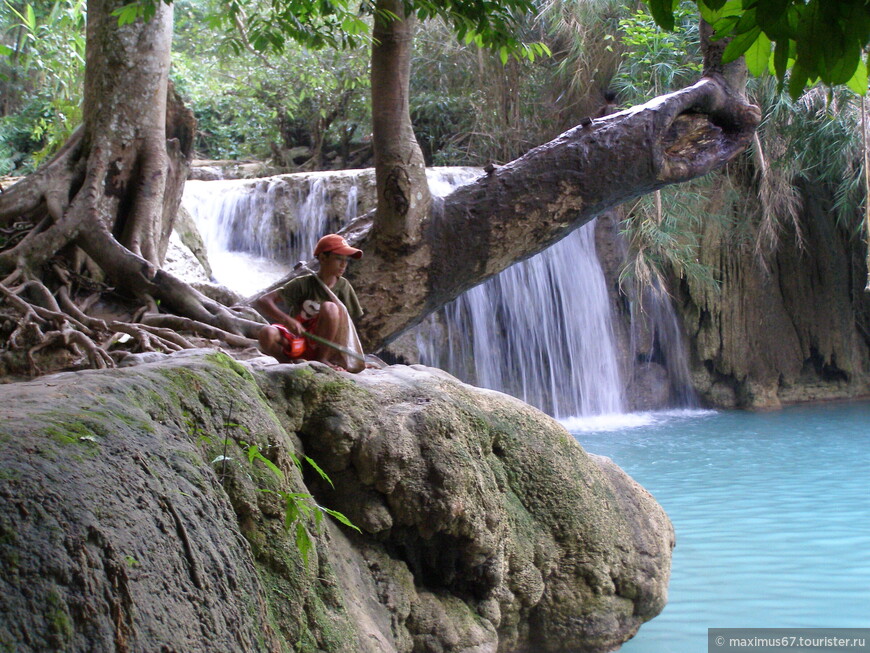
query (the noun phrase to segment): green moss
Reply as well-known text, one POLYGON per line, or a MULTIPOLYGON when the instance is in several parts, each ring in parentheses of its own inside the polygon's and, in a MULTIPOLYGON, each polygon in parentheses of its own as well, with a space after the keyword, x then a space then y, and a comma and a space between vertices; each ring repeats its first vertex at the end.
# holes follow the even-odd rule
POLYGON ((158 369, 158 374, 165 378, 181 395, 185 395, 191 392, 199 392, 203 387, 201 375, 190 369, 183 367, 167 367, 158 369))
MULTIPOLYGON (((129 406, 127 410, 122 410, 112 409, 103 411, 99 410, 87 411, 94 422, 95 431, 103 425, 108 425, 116 422, 120 422, 134 430, 153 434, 156 430, 150 421, 137 416, 131 413, 129 406)), ((114 433, 111 431, 107 431, 104 426, 104 431, 107 436, 114 433)))
POLYGON ((20 470, 15 469, 0 469, 0 481, 5 481, 18 480, 21 476, 20 470))
POLYGON ((356 632, 346 612, 334 573, 324 560, 318 557, 319 543, 306 564, 293 540, 293 534, 282 527, 281 520, 260 519, 256 528, 243 532, 251 545, 258 574, 266 592, 269 621, 275 632, 286 642, 292 642, 292 651, 299 653, 356 653, 356 632))
POLYGON ((73 629, 71 621, 65 605, 56 588, 53 588, 49 593, 46 601, 48 608, 48 619, 52 633, 63 645, 61 648, 65 648, 66 643, 70 640, 73 634, 73 629))
POLYGON ((14 527, 4 523, 0 525, 0 560, 2 560, 3 575, 10 573, 14 573, 19 567, 20 561, 19 542, 17 533, 14 527))
POLYGON ((309 379, 314 376, 315 372, 311 367, 306 365, 307 366, 300 366, 292 371, 292 376, 303 379, 309 379))
POLYGON ((11 635, 3 630, 0 630, 0 652, 5 653, 15 653, 18 648, 17 643, 12 641, 11 635))
POLYGON ((72 444, 76 443, 76 439, 67 433, 65 429, 61 427, 55 427, 51 426, 43 429, 43 434, 54 440, 63 444, 72 444))
POLYGON ((205 356, 206 360, 223 368, 228 369, 251 383, 255 382, 254 378, 249 369, 233 358, 222 352, 215 352, 205 356))
MULTIPOLYGON (((100 453, 100 439, 106 436, 109 432, 105 425, 100 425, 93 421, 87 423, 72 417, 68 420, 58 417, 50 417, 50 423, 42 428, 43 435, 60 444, 66 446, 74 445, 80 450, 78 454, 63 453, 64 458, 81 461, 87 458, 91 458, 100 453)), ((56 451, 48 450, 42 452, 45 458, 55 459, 56 451)))

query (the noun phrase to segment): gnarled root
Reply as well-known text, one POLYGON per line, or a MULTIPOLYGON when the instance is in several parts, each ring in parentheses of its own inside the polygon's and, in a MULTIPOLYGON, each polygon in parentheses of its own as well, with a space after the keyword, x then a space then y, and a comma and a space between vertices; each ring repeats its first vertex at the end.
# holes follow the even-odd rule
POLYGON ((6 313, 5 327, 0 327, 0 342, 4 345, 0 360, 0 371, 36 375, 60 369, 101 368, 115 367, 116 362, 130 353, 155 352, 171 352, 202 346, 213 346, 215 340, 232 348, 256 347, 256 341, 192 319, 146 312, 139 321, 94 317, 85 313, 100 294, 89 292, 80 302, 73 298, 74 274, 55 264, 54 277, 62 283, 53 294, 41 280, 29 279, 12 288, 0 282, 0 316, 6 313), (207 339, 204 343, 196 339, 207 339))

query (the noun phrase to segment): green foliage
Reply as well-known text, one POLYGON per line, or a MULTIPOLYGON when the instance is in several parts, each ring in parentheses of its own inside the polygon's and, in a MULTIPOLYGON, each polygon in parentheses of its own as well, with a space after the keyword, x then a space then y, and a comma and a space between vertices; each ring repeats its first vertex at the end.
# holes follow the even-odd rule
POLYGON ((611 81, 618 67, 624 47, 616 36, 619 32, 618 21, 633 12, 633 8, 618 0, 547 0, 541 4, 540 19, 547 28, 547 39, 552 48, 557 64, 552 72, 551 84, 559 88, 559 103, 566 122, 565 126, 572 126, 585 116, 596 115, 611 94, 611 81))
MULTIPOLYGON (((307 565, 309 553, 315 548, 307 527, 313 518, 315 527, 320 527, 323 521, 324 515, 330 515, 341 523, 359 532, 360 530, 342 513, 319 505, 311 494, 298 492, 287 492, 280 485, 276 488, 259 488, 260 492, 272 494, 280 497, 284 504, 284 523, 286 530, 293 531, 296 545, 307 565)), ((220 448, 221 453, 212 460, 211 464, 220 466, 219 477, 223 483, 227 464, 233 464, 235 459, 231 454, 237 449, 243 454, 241 460, 246 460, 249 471, 254 471, 258 465, 262 465, 279 484, 284 482, 286 474, 271 460, 265 456, 259 445, 230 437, 217 439, 200 427, 192 415, 186 414, 184 419, 188 434, 196 437, 199 442, 208 446, 220 448)), ((309 456, 302 457, 320 477, 334 487, 332 480, 324 470, 309 456)), ((225 431, 238 430, 246 434, 250 431, 244 425, 231 421, 232 409, 231 405, 228 418, 223 425, 225 431)), ((301 472, 304 464, 293 452, 287 451, 287 455, 301 472)))
MULTIPOLYGON (((826 93, 819 87, 805 93, 796 101, 777 91, 773 84, 761 82, 752 87, 753 99, 765 108, 759 135, 765 156, 770 162, 770 174, 784 177, 779 186, 787 193, 799 186, 806 188, 819 187, 830 188, 835 199, 830 212, 840 224, 858 233, 861 228, 861 218, 859 209, 866 200, 863 184, 863 143, 860 111, 861 101, 843 86, 826 93)), ((775 217, 781 221, 789 217, 781 214, 775 217)))
POLYGON ((702 62, 697 18, 690 2, 682 2, 672 16, 676 21, 670 31, 662 30, 645 10, 639 9, 619 21, 620 39, 625 49, 622 56, 622 63, 613 83, 623 101, 629 104, 638 103, 694 82, 702 72, 702 62))
POLYGON ((50 107, 40 103, 31 102, 20 112, 7 116, 0 117, 0 175, 7 175, 30 172, 34 167, 33 153, 39 150, 42 144, 42 139, 37 136, 34 127, 44 121, 49 121, 51 117, 50 107))
POLYGON ((81 119, 80 99, 84 68, 84 0, 58 0, 52 4, 19 3, 5 0, 0 5, 0 25, 5 26, 1 36, 5 43, 0 51, 0 161, 0 174, 29 172, 40 161, 63 143, 81 119))
POLYGON ((472 96, 448 94, 432 91, 423 91, 412 94, 411 100, 411 118, 415 133, 429 165, 443 165, 463 160, 463 153, 457 150, 455 140, 460 140, 464 131, 471 130, 473 123, 468 119, 473 116, 474 108, 472 96))
MULTIPOLYGON (((528 59, 510 57, 503 64, 501 51, 487 51, 454 39, 452 27, 437 19, 419 25, 415 38, 411 71, 410 103, 412 122, 428 164, 437 165, 482 165, 491 161, 507 161, 521 155, 531 147, 552 138, 567 127, 562 121, 562 116, 554 107, 554 100, 560 93, 552 82, 552 71, 556 64, 552 57, 528 59)), ((540 22, 528 17, 519 25, 518 38, 524 42, 536 42, 546 39, 540 22)))
POLYGON ((503 64, 507 59, 507 52, 534 61, 534 54, 543 55, 548 51, 532 46, 524 47, 517 37, 523 16, 536 14, 535 3, 530 0, 502 0, 498 2, 475 0, 405 0, 406 11, 414 10, 420 20, 439 17, 452 27, 460 41, 499 51, 503 64))
MULTIPOLYGON (((228 45, 237 55, 249 48, 259 52, 283 53, 291 41, 310 49, 334 48, 352 49, 371 40, 371 17, 378 13, 377 0, 283 0, 279 2, 263 2, 259 0, 225 0, 207 19, 210 27, 223 30, 228 36, 228 45)), ((504 61, 510 56, 532 60, 550 54, 547 46, 540 42, 524 43, 517 38, 518 29, 524 16, 536 14, 534 0, 501 0, 497 2, 478 0, 403 0, 405 15, 414 15, 420 20, 439 18, 449 25, 460 41, 499 52, 504 61)), ((112 13, 123 23, 153 17, 159 1, 171 4, 172 0, 136 0, 112 13)), ((384 11, 380 19, 395 20, 397 15, 384 11)))
MULTIPOLYGON (((620 284, 633 282, 639 287, 662 291, 667 288, 666 271, 673 271, 681 278, 689 278, 694 282, 716 287, 718 283, 712 270, 698 260, 699 239, 702 223, 715 221, 728 228, 731 220, 728 203, 720 212, 710 213, 709 202, 713 179, 707 177, 677 187, 670 187, 641 198, 628 210, 622 224, 622 232, 629 243, 630 256, 620 273, 620 284)), ((731 199, 736 197, 732 190, 731 199)))
POLYGON ((259 53, 246 48, 235 54, 237 41, 245 32, 237 32, 231 36, 215 31, 207 18, 223 6, 216 0, 179 0, 176 4, 176 25, 172 79, 198 120, 196 147, 198 155, 209 158, 269 158, 277 149, 320 145, 334 148, 349 134, 369 132, 368 83, 368 58, 363 51, 342 52, 331 49, 313 51, 290 42, 281 53, 259 53))
MULTIPOLYGON (((714 29, 716 38, 730 38, 722 59, 726 63, 744 55, 751 73, 758 75, 771 71, 783 85, 788 77, 789 92, 794 100, 808 87, 819 81, 829 86, 846 85, 859 95, 865 95, 868 87, 867 65, 864 54, 870 40, 870 13, 865 0, 701 0, 695 0, 702 16, 714 29)), ((646 0, 657 23, 667 29, 674 29, 674 0, 646 0)))

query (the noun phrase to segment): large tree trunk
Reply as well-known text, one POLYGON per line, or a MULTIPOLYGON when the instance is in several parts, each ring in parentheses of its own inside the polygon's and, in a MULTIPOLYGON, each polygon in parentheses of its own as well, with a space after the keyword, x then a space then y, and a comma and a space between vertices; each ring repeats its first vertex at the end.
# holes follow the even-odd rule
MULTIPOLYGON (((86 317, 76 306, 80 289, 90 294, 94 282, 106 281, 155 309, 157 304, 189 318, 240 333, 253 327, 160 269, 192 155, 195 121, 168 86, 172 25, 172 7, 157 1, 154 17, 120 27, 112 12, 126 4, 125 0, 89 0, 88 7, 84 123, 58 154, 41 169, 0 195, 0 225, 29 221, 34 226, 20 243, 0 253, 0 291, 22 316, 22 326, 37 325, 27 340, 12 332, 8 340, 26 349, 33 369, 32 351, 56 344, 87 351, 93 365, 112 364, 98 344, 114 332, 131 330, 128 324, 108 323, 86 317)), ((155 344, 169 349, 183 346, 175 335, 155 328, 131 331, 145 347, 155 344)))
POLYGON ((413 14, 406 17, 402 0, 378 0, 372 53, 371 82, 374 159, 378 192, 377 215, 373 235, 380 250, 408 255, 419 246, 424 225, 429 212, 431 199, 426 178, 424 157, 415 136, 410 118, 409 97, 410 64, 415 20, 413 14), (384 12, 389 12, 399 18, 393 20, 384 12))
POLYGON ((172 9, 160 2, 153 19, 120 27, 111 12, 125 4, 118 0, 90 0, 88 7, 87 50, 83 125, 61 152, 42 169, 0 197, 0 217, 5 223, 46 210, 54 224, 45 231, 64 232, 57 239, 47 239, 39 229, 32 232, 32 240, 51 243, 34 257, 33 248, 5 253, 0 265, 5 273, 22 264, 34 270, 56 254, 55 243, 75 239, 93 255, 105 255, 92 242, 100 239, 94 231, 114 236, 113 248, 122 247, 157 268, 161 263, 189 164, 194 126, 191 114, 172 107, 172 124, 167 123, 167 86, 172 28, 172 9))
POLYGON ((351 279, 368 311, 359 328, 364 342, 371 350, 381 347, 445 303, 511 265, 545 249, 604 210, 667 185, 698 177, 726 163, 746 148, 761 117, 757 108, 748 104, 718 76, 712 76, 687 89, 577 127, 450 194, 426 222, 420 249, 431 262, 427 267, 406 266, 405 260, 384 254, 370 233, 370 220, 362 219, 348 228, 347 236, 366 250, 366 255, 351 272, 351 279))

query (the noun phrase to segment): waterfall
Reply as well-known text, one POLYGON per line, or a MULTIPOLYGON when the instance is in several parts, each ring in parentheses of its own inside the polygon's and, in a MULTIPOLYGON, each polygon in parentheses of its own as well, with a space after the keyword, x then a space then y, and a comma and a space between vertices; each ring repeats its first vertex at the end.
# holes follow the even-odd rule
POLYGON ((672 405, 684 407, 697 407, 699 403, 691 379, 687 348, 685 344, 680 322, 669 296, 660 287, 644 291, 643 308, 643 315, 638 315, 640 306, 634 301, 631 305, 631 341, 630 350, 636 358, 640 348, 637 341, 641 325, 648 331, 652 332, 653 342, 646 355, 640 357, 642 362, 655 362, 663 366, 667 371, 670 393, 669 400, 672 405))
POLYGON ((443 368, 476 385, 507 392, 557 417, 619 413, 624 411, 624 396, 605 280, 595 252, 594 220, 535 257, 516 264, 487 282, 468 291, 435 314, 416 333, 422 363, 443 368))
MULTIPOLYGON (((533 258, 518 263, 445 306, 412 331, 421 363, 441 368, 470 383, 509 393, 559 418, 623 413, 626 408, 625 388, 606 281, 595 248, 595 220, 533 258)), ((193 217, 205 241, 216 280, 242 294, 252 294, 283 276, 296 260, 309 258, 319 236, 335 230, 373 206, 375 194, 372 171, 343 171, 235 181, 188 181, 182 201, 193 217)), ((651 298, 644 303, 645 314, 651 320, 656 346, 650 355, 663 359, 671 370, 672 399, 691 386, 678 322, 669 303, 651 298)), ((480 173, 477 169, 450 168, 427 171, 435 201, 480 173)))
POLYGON ((205 244, 216 281, 243 295, 250 295, 285 276, 297 261, 309 259, 320 235, 338 230, 343 224, 357 215, 358 187, 355 170, 338 173, 312 173, 304 175, 286 175, 252 180, 188 181, 185 185, 182 203, 191 215, 205 244), (328 187, 327 180, 340 178, 339 186, 347 204, 346 210, 336 215, 332 196, 336 193, 328 187))

